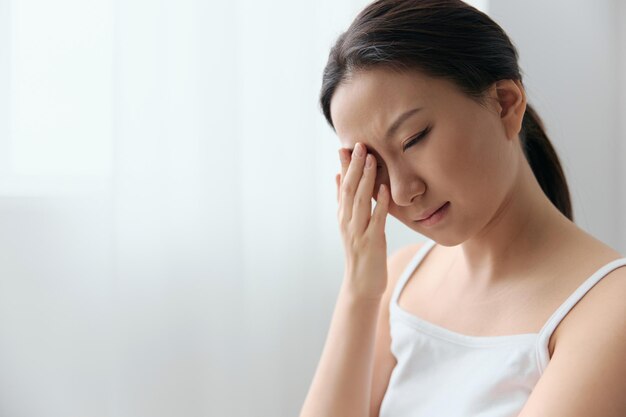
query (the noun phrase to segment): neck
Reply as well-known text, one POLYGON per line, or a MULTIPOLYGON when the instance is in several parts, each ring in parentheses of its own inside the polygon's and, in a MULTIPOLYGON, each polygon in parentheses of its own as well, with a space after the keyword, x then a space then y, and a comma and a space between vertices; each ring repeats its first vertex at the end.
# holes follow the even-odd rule
POLYGON ((462 271, 458 276, 467 281, 464 286, 479 291, 492 288, 516 276, 528 276, 529 269, 535 264, 534 260, 545 259, 546 255, 554 252, 578 227, 557 209, 547 197, 536 180, 528 163, 524 160, 520 165, 521 172, 505 200, 492 219, 481 232, 457 246, 456 267, 462 271))

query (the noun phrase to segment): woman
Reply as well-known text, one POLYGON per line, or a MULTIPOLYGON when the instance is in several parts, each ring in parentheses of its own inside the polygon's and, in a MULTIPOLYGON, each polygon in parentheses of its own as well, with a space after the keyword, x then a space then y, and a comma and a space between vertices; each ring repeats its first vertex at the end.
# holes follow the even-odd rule
POLYGON ((486 15, 459 0, 379 0, 366 7, 332 48, 324 73, 320 101, 325 117, 340 139, 341 173, 337 175, 338 217, 346 255, 345 274, 324 350, 300 417, 395 417, 596 416, 611 417, 626 416, 626 302, 626 258, 574 224, 567 184, 557 156, 534 109, 528 104, 514 46, 500 27, 486 15), (399 250, 387 260, 384 227, 387 212, 428 240, 399 250), (377 202, 372 213, 371 197, 377 202))

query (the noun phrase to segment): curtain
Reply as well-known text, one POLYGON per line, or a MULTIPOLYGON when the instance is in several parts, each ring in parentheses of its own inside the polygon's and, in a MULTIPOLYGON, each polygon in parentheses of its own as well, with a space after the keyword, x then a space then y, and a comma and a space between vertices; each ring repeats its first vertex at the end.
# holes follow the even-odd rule
POLYGON ((0 166, 0 416, 214 416, 294 415, 301 405, 321 347, 343 269, 341 244, 337 226, 334 175, 338 170, 337 141, 317 106, 321 77, 330 44, 366 2, 210 1, 3 0, 0 4, 0 166))
MULTIPOLYGON (((334 174, 339 171, 337 138, 325 122, 317 103, 324 64, 333 41, 368 1, 319 0, 312 2, 238 0, 229 2, 190 0, 0 0, 0 416, 23 417, 295 416, 299 411, 321 354, 343 270, 343 250, 337 225, 334 174)), ((389 251, 423 239, 390 217, 387 222, 389 251)), ((487 11, 487 1, 472 2, 487 11)))

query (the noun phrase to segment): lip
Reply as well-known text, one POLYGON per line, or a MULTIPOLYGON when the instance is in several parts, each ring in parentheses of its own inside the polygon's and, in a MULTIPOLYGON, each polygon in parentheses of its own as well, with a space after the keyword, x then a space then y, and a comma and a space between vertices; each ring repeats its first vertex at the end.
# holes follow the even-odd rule
POLYGON ((441 222, 443 218, 445 218, 449 210, 450 202, 446 202, 445 204, 438 209, 430 216, 424 219, 416 221, 420 226, 425 227, 431 227, 441 222))
POLYGON ((436 208, 426 212, 426 214, 422 214, 416 221, 421 221, 427 219, 444 206, 444 205, 448 202, 444 203, 440 206, 436 208))

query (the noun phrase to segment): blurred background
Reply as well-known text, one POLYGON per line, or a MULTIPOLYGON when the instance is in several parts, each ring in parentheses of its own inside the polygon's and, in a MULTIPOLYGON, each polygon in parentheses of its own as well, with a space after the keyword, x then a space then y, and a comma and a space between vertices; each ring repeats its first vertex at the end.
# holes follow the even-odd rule
MULTIPOLYGON (((338 139, 325 123, 317 102, 323 69, 332 43, 369 1, 345 0, 287 1, 137 0, 0 0, 0 417, 96 417, 297 416, 320 357, 343 272, 343 249, 336 219, 335 175, 339 170, 338 139)), ((491 15, 508 33, 518 49, 528 97, 543 118, 569 181, 577 225, 619 251, 626 254, 626 27, 626 2, 573 0, 496 0, 469 2, 491 15)), ((425 239, 391 217, 387 219, 388 251, 425 239)))

